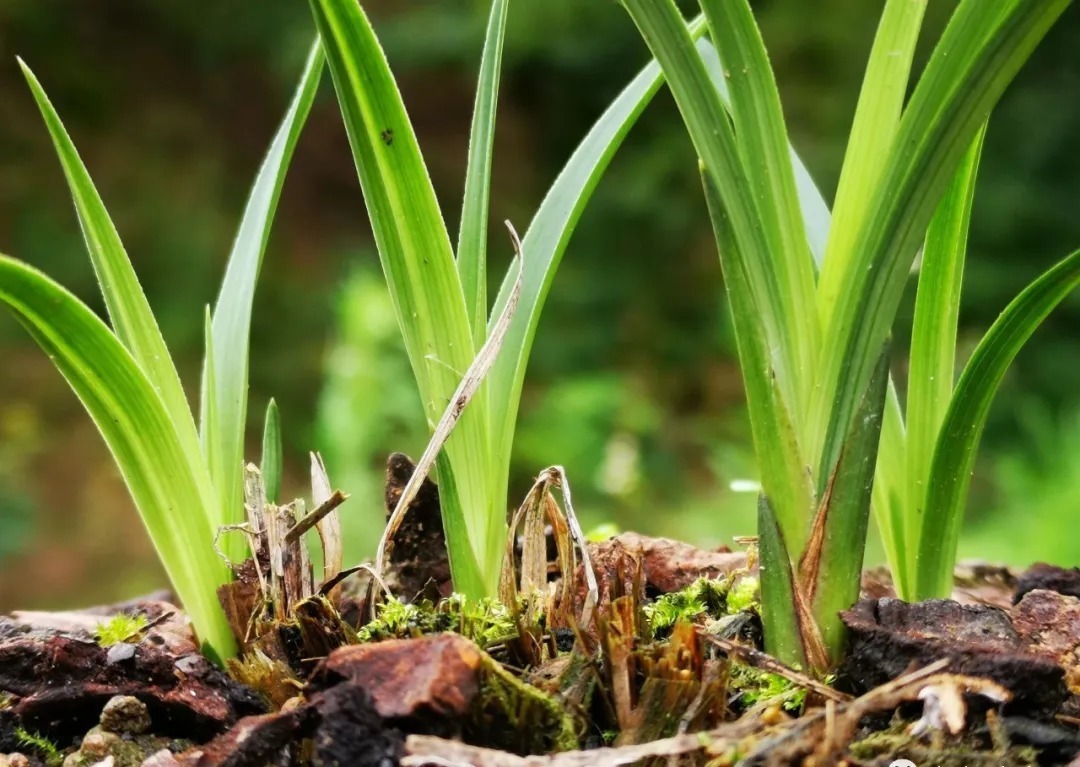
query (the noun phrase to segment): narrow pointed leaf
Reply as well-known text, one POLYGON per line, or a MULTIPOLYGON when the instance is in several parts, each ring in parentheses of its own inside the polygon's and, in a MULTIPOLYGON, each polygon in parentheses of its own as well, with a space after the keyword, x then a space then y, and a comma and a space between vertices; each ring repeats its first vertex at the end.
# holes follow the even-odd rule
POLYGON ((758 526, 761 590, 761 609, 765 625, 764 636, 766 649, 769 654, 790 665, 797 665, 808 668, 807 654, 803 644, 803 634, 796 605, 796 574, 781 531, 766 495, 762 494, 758 500, 758 526))
MULTIPOLYGON (((204 313, 204 366, 202 378, 203 384, 201 408, 201 419, 204 425, 201 442, 205 464, 210 473, 209 478, 213 481, 213 467, 221 464, 223 444, 219 441, 208 437, 220 431, 220 414, 217 399, 207 393, 215 391, 217 378, 215 367, 216 356, 213 349, 212 314, 208 305, 204 313)), ((212 530, 216 530, 219 523, 211 518, 210 523, 212 530)), ((242 554, 235 560, 230 559, 233 551, 229 551, 230 561, 238 562, 242 560, 242 554)))
POLYGON ((836 664, 843 649, 843 626, 839 617, 840 611, 847 609, 858 599, 870 510, 871 495, 888 380, 888 350, 881 353, 871 382, 860 405, 834 473, 830 480, 814 521, 814 532, 800 564, 800 579, 809 594, 816 622, 831 664, 836 664))
POLYGON ((841 294, 824 333, 833 342, 823 346, 822 382, 811 416, 814 420, 811 434, 825 433, 818 477, 830 475, 880 350, 890 330, 914 257, 937 204, 988 113, 1042 38, 1068 5, 1070 0, 1003 0, 993 4, 964 2, 957 7, 908 104, 864 222, 855 241, 859 261, 844 273, 841 294))
POLYGON ((754 202, 752 190, 731 122, 717 90, 712 83, 700 54, 693 44, 685 23, 673 0, 621 0, 654 55, 660 63, 697 153, 712 174, 737 242, 750 268, 747 281, 762 324, 777 378, 789 409, 798 405, 799 341, 805 333, 805 318, 789 310, 795 301, 790 290, 791 281, 785 278, 786 265, 781 254, 772 253, 754 202))
MULTIPOLYGON (((503 351, 495 363, 488 380, 490 405, 492 412, 494 474, 504 481, 509 475, 509 464, 524 378, 542 309, 558 267, 579 219, 604 172, 628 133, 660 87, 663 80, 659 64, 650 61, 629 83, 593 125, 550 186, 523 239, 522 285, 518 309, 508 329, 503 351)), ((515 275, 508 273, 504 278, 492 311, 492 320, 501 315, 514 287, 515 275)), ((689 24, 691 36, 700 37, 705 31, 704 20, 699 18, 689 24)), ((504 486, 496 489, 500 493, 501 507, 506 507, 507 490, 504 486)), ((697 45, 708 46, 702 39, 697 45)))
POLYGON ((827 248, 827 265, 822 271, 818 291, 818 311, 823 321, 828 318, 840 297, 841 279, 855 258, 855 238, 867 214, 870 201, 898 127, 906 94, 912 61, 927 2, 923 0, 887 0, 871 50, 841 170, 833 212, 834 222, 827 248))
MULTIPOLYGON (((816 268, 820 269, 823 260, 831 222, 830 210, 808 170, 793 146, 789 145, 788 151, 793 169, 795 187, 802 218, 802 225, 816 268)), ((697 42, 697 46, 711 81, 726 106, 730 105, 730 93, 724 67, 714 45, 707 38, 697 42)), ((692 33, 696 30, 697 20, 688 25, 692 33)))
MULTIPOLYGON (((434 426, 476 353, 468 310, 447 231, 418 145, 389 66, 366 15, 355 0, 309 0, 323 42, 383 266, 429 425, 434 426)), ((490 560, 484 552, 498 551, 498 543, 487 540, 488 521, 505 519, 505 503, 498 505, 490 484, 504 480, 491 475, 486 409, 467 409, 445 448, 453 467, 456 493, 441 487, 441 501, 447 526, 469 530, 473 559, 484 571, 466 577, 471 582, 485 585, 471 596, 495 595, 501 558, 490 560)), ((454 581, 466 579, 457 569, 454 581)), ((453 561, 469 561, 470 557, 458 556, 453 561)))
MULTIPOLYGON (((325 59, 317 40, 309 54, 292 101, 263 161, 249 196, 230 256, 213 315, 213 337, 215 385, 209 388, 217 410, 217 429, 202 423, 203 441, 216 445, 218 459, 210 467, 219 501, 219 524, 231 524, 243 519, 243 495, 244 435, 247 417, 248 377, 251 317, 255 290, 264 253, 286 173, 321 79, 325 59)), ((221 542, 231 557, 241 558, 245 544, 241 536, 231 536, 221 542)))
POLYGON ((176 370, 156 321, 114 225, 69 135, 39 82, 26 64, 20 60, 21 67, 46 124, 64 171, 97 279, 116 336, 129 351, 152 385, 160 394, 163 403, 177 427, 185 450, 198 451, 197 436, 189 405, 176 370))
POLYGON ((1043 274, 1020 293, 1001 314, 976 348, 963 371, 941 428, 934 454, 926 510, 923 516, 918 555, 919 565, 915 593, 917 599, 946 596, 951 590, 953 564, 967 496, 978 446, 991 404, 1009 365, 1023 346, 1053 309, 1080 284, 1080 251, 1076 251, 1043 274))
POLYGON ((170 412, 131 354, 94 313, 71 294, 39 272, 15 260, 0 256, 0 301, 8 307, 55 364, 84 405, 100 431, 114 457, 169 576, 202 642, 207 642, 219 659, 231 656, 235 649, 235 642, 216 597, 216 587, 228 579, 227 569, 214 551, 208 512, 215 502, 209 482, 200 480, 206 473, 199 450, 189 451, 180 438, 170 412))
POLYGON ((905 600, 911 597, 911 583, 907 568, 913 553, 905 536, 895 533, 905 530, 907 525, 904 516, 907 512, 906 461, 906 427, 894 383, 890 380, 886 396, 872 496, 872 509, 898 595, 905 600))
MULTIPOLYGON (((279 409, 272 397, 267 406, 264 422, 260 468, 264 482, 267 500, 273 504, 279 504, 283 466, 283 455, 281 426, 279 409)), ((324 495, 313 497, 313 502, 318 505, 325 501, 329 494, 328 490, 324 495)))
POLYGON ((814 295, 815 285, 814 263, 810 255, 798 197, 784 117, 774 77, 760 33, 747 0, 700 0, 717 50, 724 65, 730 96, 730 111, 742 165, 750 188, 752 205, 788 301, 785 311, 801 320, 793 327, 789 327, 792 354, 799 367, 788 374, 796 377, 798 401, 791 403, 796 413, 802 413, 808 405, 818 353, 819 335, 814 295))
POLYGON ((711 173, 702 167, 702 183, 723 270, 725 287, 734 327, 741 370, 745 387, 755 452, 758 462, 763 493, 769 499, 770 509, 783 533, 786 544, 793 551, 801 551, 806 535, 806 521, 812 509, 813 497, 807 466, 801 457, 795 431, 772 371, 767 348, 747 284, 748 267, 736 241, 711 173))
MULTIPOLYGON (((628 85, 598 120, 566 164, 545 197, 523 240, 525 258, 522 294, 518 310, 509 330, 505 346, 490 375, 491 397, 496 440, 495 455, 509 458, 524 375, 541 310, 552 280, 578 220, 596 185, 614 154, 663 81, 658 63, 650 62, 628 85)), ((802 163, 793 155, 802 210, 808 226, 815 234, 812 243, 818 256, 823 254, 828 225, 828 208, 802 163)), ((721 67, 714 48, 706 38, 696 42, 720 95, 726 94, 721 67)), ((513 286, 513 275, 508 274, 501 287, 492 315, 498 316, 513 286)), ((687 25, 695 39, 705 32, 704 20, 699 17, 687 25)), ((500 470, 500 476, 506 476, 507 465, 500 470)))
POLYGON ((913 338, 908 379, 908 425, 904 421, 891 383, 886 405, 873 494, 873 508, 898 596, 904 599, 914 599, 918 543, 932 457, 938 432, 953 389, 956 329, 967 229, 979 154, 985 126, 964 159, 932 222, 924 249, 913 328, 913 338))
MULTIPOLYGON (((376 574, 382 575, 384 558, 403 519, 447 440, 460 420, 462 414, 481 387, 498 356, 504 342, 508 328, 519 303, 522 270, 520 266, 521 246, 516 233, 511 229, 511 235, 515 245, 515 262, 510 269, 517 272, 514 289, 511 294, 509 302, 504 306, 498 319, 454 393, 432 434, 431 438, 401 493, 389 517, 378 548, 375 565, 376 574)), ((494 541, 497 527, 505 526, 505 519, 492 518, 488 521, 490 537, 494 541)), ((444 525, 449 541, 455 533, 449 529, 450 525, 444 525)))
POLYGON ((492 158, 504 37, 509 0, 493 0, 485 37, 470 135, 468 164, 466 174, 464 198, 457 251, 457 267, 465 295, 473 332, 474 344, 479 348, 486 338, 488 320, 486 255, 489 213, 492 158))
MULTIPOLYGON (((968 231, 978 166, 985 130, 979 132, 960 165, 930 224, 923 251, 912 330, 907 405, 907 481, 910 507, 904 517, 906 526, 893 534, 903 535, 909 547, 917 547, 925 504, 934 449, 953 391, 959 307, 968 231)), ((909 560, 909 578, 914 576, 915 563, 909 560)))

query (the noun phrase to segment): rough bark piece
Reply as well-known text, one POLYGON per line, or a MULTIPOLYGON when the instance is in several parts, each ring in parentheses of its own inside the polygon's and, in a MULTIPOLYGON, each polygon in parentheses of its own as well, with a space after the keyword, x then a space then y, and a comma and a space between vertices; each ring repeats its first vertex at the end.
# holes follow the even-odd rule
POLYGON ((357 685, 342 684, 278 713, 244 718, 230 730, 205 745, 174 756, 160 753, 153 756, 152 767, 259 767, 294 764, 305 740, 311 739, 312 765, 348 765, 352 767, 390 767, 397 764, 403 749, 403 738, 397 730, 386 727, 371 703, 370 696, 357 685))
POLYGON ((1010 705, 1013 712, 1049 713, 1056 710, 1067 697, 1063 671, 1056 661, 1028 652, 1004 610, 982 605, 962 605, 949 600, 930 600, 914 605, 892 599, 862 601, 840 615, 851 633, 850 650, 841 668, 841 679, 857 693, 870 690, 916 667, 925 666, 939 659, 948 659, 948 672, 990 679, 1011 691, 1015 697, 1010 705))
MULTIPOLYGON (((393 546, 383 577, 392 592, 406 601, 428 598, 434 601, 451 593, 452 587, 437 486, 429 479, 425 479, 393 538, 393 546)), ((385 499, 388 519, 392 513, 416 467, 408 457, 401 453, 395 453, 388 457, 385 499)))
POLYGON ((345 681, 369 690, 376 711, 383 719, 426 721, 457 719, 467 716, 479 690, 479 676, 484 656, 475 644, 457 634, 441 634, 433 636, 343 647, 330 654, 316 669, 308 686, 311 691, 320 692, 345 681))
POLYGON ((675 592, 688 586, 696 580, 703 577, 714 578, 729 575, 746 568, 747 560, 744 552, 716 551, 701 549, 686 543, 666 538, 654 538, 627 531, 607 541, 590 547, 591 552, 605 552, 615 547, 631 552, 640 552, 645 586, 663 594, 675 592))
POLYGON ((60 635, 46 636, 26 635, 0 640, 0 690, 16 696, 12 708, 24 727, 52 737, 71 738, 96 724, 104 705, 116 695, 134 695, 145 703, 160 733, 207 740, 235 722, 240 716, 263 711, 264 706, 251 690, 235 682, 199 654, 176 657, 146 640, 134 647, 133 657, 111 664, 107 662, 108 651, 91 641, 60 635))
POLYGON ((1080 599, 1047 590, 1028 591, 1011 612, 1013 625, 1024 643, 1035 653, 1046 657, 1060 664, 1065 671, 1066 683, 1073 694, 1080 694, 1080 599))
POLYGON ((318 719, 313 738, 314 765, 351 765, 357 767, 389 767, 398 763, 403 752, 403 737, 398 730, 386 727, 372 703, 366 691, 355 685, 347 684, 338 686, 316 697, 312 704, 317 712, 318 719))
POLYGON ((374 709, 387 725, 409 733, 454 737, 519 753, 533 753, 574 748, 577 744, 573 719, 553 697, 520 681, 465 637, 448 633, 403 640, 392 640, 337 649, 321 663, 312 676, 305 694, 315 696, 343 686, 355 686, 370 694, 374 709))
MULTIPOLYGON (((1018 573, 1009 567, 994 565, 979 561, 961 561, 954 567, 954 583, 950 599, 965 605, 984 604, 1007 610, 1015 602, 1013 597, 1018 581, 1018 573)), ((880 566, 863 571, 861 583, 861 598, 868 599, 896 598, 897 595, 889 568, 880 566)))
POLYGON ((1036 563, 1020 576, 1017 583, 1013 603, 1019 603, 1027 593, 1038 589, 1052 591, 1067 596, 1080 598, 1080 568, 1071 568, 1067 569, 1044 563, 1036 563))

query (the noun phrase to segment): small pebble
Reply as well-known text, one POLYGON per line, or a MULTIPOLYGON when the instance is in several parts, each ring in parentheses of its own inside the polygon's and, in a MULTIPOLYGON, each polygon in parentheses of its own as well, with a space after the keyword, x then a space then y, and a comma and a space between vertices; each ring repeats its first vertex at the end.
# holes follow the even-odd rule
POLYGON ((132 696, 115 696, 108 701, 103 709, 99 720, 102 728, 108 732, 120 734, 129 733, 135 735, 142 734, 149 730, 151 723, 149 713, 144 703, 132 696))
POLYGON ((178 659, 174 664, 175 668, 182 673, 191 673, 197 670, 203 664, 203 658, 198 655, 190 655, 178 659))
POLYGON ((119 741, 119 736, 110 732, 104 732, 99 730, 89 732, 82 740, 80 750, 83 756, 99 760, 103 759, 110 754, 113 745, 119 741))
POLYGON ((179 762, 171 751, 167 749, 161 749, 144 760, 142 767, 179 767, 179 762))
POLYGON ((109 647, 106 657, 106 664, 113 665, 131 659, 135 654, 136 650, 135 645, 127 643, 119 643, 109 647))
POLYGON ((20 753, 13 753, 8 756, 8 763, 9 767, 30 767, 30 762, 28 757, 20 753))

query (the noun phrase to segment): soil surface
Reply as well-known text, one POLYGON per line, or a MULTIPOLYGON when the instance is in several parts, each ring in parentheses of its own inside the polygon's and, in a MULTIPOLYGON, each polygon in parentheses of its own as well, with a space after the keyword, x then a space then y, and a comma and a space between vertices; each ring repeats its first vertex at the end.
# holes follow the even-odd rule
MULTIPOLYGON (((636 589, 643 599, 634 609, 690 586, 702 575, 716 582, 747 574, 742 554, 696 550, 677 542, 627 534, 593 546, 592 563, 602 585, 595 636, 565 637, 536 668, 515 667, 505 641, 484 648, 465 632, 441 631, 343 646, 328 653, 281 707, 224 672, 201 655, 180 610, 158 598, 73 613, 18 613, 0 619, 0 754, 0 764, 206 765, 323 764, 379 765, 515 765, 736 764, 887 764, 900 757, 919 763, 1080 765, 1080 598, 1074 595, 1079 573, 1038 565, 1019 576, 985 567, 986 583, 974 585, 969 567, 958 572, 958 598, 910 605, 888 596, 868 596, 842 616, 850 631, 850 652, 830 687, 803 677, 760 652, 754 609, 715 618, 708 607, 665 637, 628 643, 625 607, 636 589), (148 627, 128 641, 102 648, 93 630, 116 613, 146 616, 148 627), (753 674, 768 674, 767 690, 754 688, 753 674), (582 695, 582 676, 591 678, 591 695, 582 695), (539 696, 533 701, 518 688, 522 682, 539 696), (594 658, 580 651, 592 641, 594 658)), ((870 573, 867 593, 887 593, 887 585, 870 573)))
MULTIPOLYGON (((1037 565, 1022 573, 978 564, 958 567, 954 598, 911 605, 896 599, 885 571, 866 572, 862 599, 842 616, 849 633, 846 658, 835 675, 820 681, 784 665, 763 651, 753 556, 627 533, 596 544, 578 541, 546 488, 516 518, 523 530, 508 555, 502 602, 469 602, 448 593, 446 558, 424 554, 442 551, 437 493, 430 486, 419 495, 381 581, 399 598, 385 598, 373 576, 328 577, 322 587, 286 571, 275 603, 259 590, 271 572, 263 542, 221 595, 244 654, 221 669, 202 654, 182 612, 164 594, 124 604, 65 613, 18 613, 0 618, 0 766, 198 767, 311 764, 365 767, 605 767, 617 765, 888 765, 901 758, 918 765, 1080 765, 1080 571, 1037 565)), ((387 500, 392 507, 412 469, 406 460, 392 458, 387 500)), ((266 519, 290 510, 266 507, 266 519)))

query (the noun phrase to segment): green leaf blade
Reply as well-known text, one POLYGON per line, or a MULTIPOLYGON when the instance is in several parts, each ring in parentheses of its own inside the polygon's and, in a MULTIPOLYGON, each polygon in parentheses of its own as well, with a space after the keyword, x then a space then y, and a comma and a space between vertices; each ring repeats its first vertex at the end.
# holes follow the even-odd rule
POLYGON ((838 613, 851 607, 859 597, 870 510, 872 488, 889 379, 888 366, 888 349, 881 353, 869 386, 861 402, 834 473, 829 482, 814 523, 815 529, 800 566, 800 578, 812 594, 812 609, 830 665, 836 666, 844 648, 845 630, 838 613))
POLYGON ((913 58, 927 2, 923 0, 887 0, 872 47, 842 165, 833 212, 834 220, 818 291, 818 310, 823 322, 827 320, 841 295, 841 278, 851 268, 855 256, 855 239, 869 211, 868 207, 899 126, 913 58))
POLYGON ((705 197, 716 240, 723 271, 726 294, 735 332, 739 361, 745 389, 755 453, 759 466, 763 495, 768 498, 770 510, 783 533, 786 549, 800 552, 805 541, 807 521, 813 505, 813 492, 807 467, 801 456, 796 432, 771 368, 767 346, 759 325, 759 319, 747 284, 749 268, 735 238, 712 174, 702 167, 702 179, 705 197))
MULTIPOLYGON (((902 536, 912 550, 917 548, 935 446, 953 391, 960 298, 967 240, 978 166, 985 132, 985 126, 977 135, 931 221, 924 245, 913 320, 907 403, 907 486, 909 507, 903 517, 906 526, 893 532, 894 536, 902 536)), ((915 563, 909 560, 908 580, 915 578, 915 563)))
POLYGON ((775 80, 763 41, 747 0, 700 0, 722 63, 730 94, 730 111, 743 168, 749 183, 757 219, 788 301, 787 313, 802 320, 788 326, 789 339, 798 368, 788 374, 796 379, 795 389, 799 397, 792 405, 799 414, 808 407, 820 340, 815 304, 815 275, 799 200, 784 117, 775 80))
MULTIPOLYGON (((429 425, 433 428, 476 353, 469 313, 446 227, 414 133, 386 59, 363 9, 353 0, 309 0, 326 53, 383 266, 429 425)), ((471 547, 485 590, 469 596, 495 595, 502 558, 495 557, 505 524, 505 508, 498 506, 493 493, 487 410, 467 407, 445 448, 453 465, 456 493, 444 488, 441 499, 450 548, 471 547), (501 520, 498 536, 489 534, 492 519, 501 520), (463 540, 452 531, 464 530, 468 536, 463 540)), ((463 554, 456 561, 470 561, 463 554)))
MULTIPOLYGON (((247 417, 248 377, 251 318, 255 291, 263 257, 286 173, 319 85, 324 64, 321 47, 317 40, 310 51, 292 101, 273 139, 252 187, 229 259, 213 314, 212 337, 214 386, 203 386, 203 402, 213 401, 217 418, 213 423, 201 422, 203 443, 213 445, 217 458, 210 467, 219 502, 218 525, 234 524, 243 518, 243 493, 244 435, 247 417)), ((241 559, 245 543, 240 536, 233 536, 223 542, 231 558, 241 559)))
POLYGON ((279 504, 283 469, 283 452, 280 413, 275 400, 271 397, 265 413, 260 468, 263 477, 266 496, 270 503, 279 504))
POLYGON ((488 321, 486 253, 488 230, 492 158, 504 37, 509 0, 494 0, 487 25, 470 134, 468 162, 457 252, 457 267, 463 287, 472 325, 474 343, 478 349, 486 338, 488 321))
POLYGON ((908 565, 914 552, 905 536, 895 534, 908 528, 906 517, 908 513, 906 459, 907 450, 906 427, 894 382, 890 380, 883 413, 877 464, 874 480, 871 505, 898 595, 903 599, 909 599, 912 585, 908 572, 908 565))
POLYGON ((26 64, 18 60, 52 139, 66 177, 93 266, 116 336, 129 351, 156 390, 177 427, 186 452, 199 453, 197 434, 190 408, 175 367, 155 318, 113 223, 70 137, 38 80, 26 64))
POLYGON ((762 616, 766 623, 764 637, 767 653, 786 663, 806 669, 809 665, 796 598, 798 586, 788 547, 767 497, 762 494, 758 500, 758 527, 761 580, 761 598, 762 616))
POLYGON ((956 10, 904 114, 894 144, 855 247, 859 260, 843 277, 842 301, 838 301, 824 333, 833 342, 825 345, 821 373, 823 381, 811 413, 814 423, 811 434, 825 434, 818 475, 828 477, 839 455, 841 445, 880 350, 890 330, 915 253, 940 197, 991 108, 1048 30, 1068 5, 1070 0, 1002 0, 989 13, 981 3, 962 3, 956 10))
MULTIPOLYGON (((802 226, 816 267, 820 268, 823 261, 831 223, 831 214, 828 205, 821 194, 816 183, 793 146, 789 146, 788 151, 793 170, 795 187, 799 208, 802 214, 802 226)), ((697 46, 711 81, 726 106, 730 104, 730 93, 724 67, 714 45, 707 39, 703 39, 698 42, 697 46)), ((699 21, 695 20, 688 25, 693 35, 696 31, 699 21)))
POLYGON ((169 576, 200 637, 222 659, 235 653, 235 642, 218 602, 215 589, 230 578, 227 568, 213 550, 213 532, 208 515, 215 502, 201 454, 188 452, 160 395, 129 352, 95 314, 71 294, 32 267, 0 255, 0 298, 56 365, 91 415, 114 457, 169 576))
POLYGON ((804 332, 805 318, 796 316, 790 309, 794 302, 782 273, 784 266, 771 251, 761 224, 731 122, 718 92, 673 0, 621 0, 662 69, 697 153, 712 174, 739 246, 751 268, 748 280, 770 350, 772 364, 789 410, 797 406, 800 400, 797 381, 800 368, 797 350, 798 340, 804 332))
POLYGON ((931 470, 926 511, 922 518, 915 597, 921 599, 944 596, 951 592, 953 567, 967 493, 981 436, 992 401, 1011 362, 1050 312, 1080 284, 1080 251, 1076 251, 1038 278, 1014 299, 990 328, 971 356, 958 382, 938 437, 931 470))
MULTIPOLYGON (((654 60, 640 70, 595 122, 556 177, 535 214, 523 239, 522 284, 518 307, 511 322, 501 351, 488 377, 493 430, 493 454, 498 468, 494 473, 505 481, 509 474, 509 465, 524 379, 541 312, 559 265, 582 213, 605 170, 631 129, 659 89, 663 79, 659 65, 654 60)), ((491 315, 494 319, 501 314, 512 292, 516 275, 508 272, 501 285, 491 315)), ((705 26, 702 18, 690 23, 691 34, 696 37, 704 33, 705 26)), ((506 490, 502 489, 503 503, 505 507, 506 490)))

